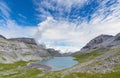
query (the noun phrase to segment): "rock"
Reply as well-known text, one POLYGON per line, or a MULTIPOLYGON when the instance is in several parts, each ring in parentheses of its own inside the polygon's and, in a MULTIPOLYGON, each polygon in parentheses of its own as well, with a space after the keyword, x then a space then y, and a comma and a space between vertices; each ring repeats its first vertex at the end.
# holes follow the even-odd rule
POLYGON ((118 33, 115 37, 114 41, 115 40, 116 41, 120 41, 120 33, 118 33))
POLYGON ((0 35, 0 39, 6 39, 4 36, 0 35))
POLYGON ((85 72, 94 73, 96 72, 103 73, 114 71, 114 69, 119 68, 120 66, 120 47, 114 47, 116 48, 112 48, 107 51, 108 52, 104 51, 103 50, 103 54, 92 59, 88 61, 83 62, 76 65, 75 66, 68 69, 63 72, 64 75, 64 73, 77 72, 83 72, 87 73, 85 72))
MULTIPOLYGON (((71 68, 64 72, 64 73, 67 72, 97 72, 104 73, 114 71, 115 68, 116 70, 117 66, 120 66, 120 33, 118 33, 118 34, 114 36, 108 35, 101 35, 93 39, 82 48, 81 51, 75 52, 77 53, 72 54, 73 56, 75 55, 79 56, 79 54, 83 54, 84 57, 84 54, 88 54, 87 56, 91 56, 93 55, 89 55, 90 52, 98 52, 101 54, 97 56, 87 61, 80 63, 77 65, 71 68)), ((78 57, 77 57, 78 59, 80 58, 78 57)), ((87 58, 89 59, 89 57, 87 58)))
POLYGON ((93 39, 88 43, 81 49, 81 52, 87 52, 85 51, 95 50, 100 48, 104 48, 108 49, 112 47, 120 46, 120 33, 115 36, 107 35, 101 35, 93 39))
POLYGON ((59 50, 56 50, 52 48, 48 48, 47 51, 53 56, 57 56, 55 57, 59 56, 63 56, 62 55, 59 50))
POLYGON ((29 44, 33 44, 37 45, 36 41, 32 38, 10 38, 12 39, 7 39, 11 41, 16 41, 23 42, 29 44))
POLYGON ((51 70, 52 68, 49 66, 41 64, 35 63, 31 63, 29 64, 24 68, 34 68, 47 72, 51 70))
POLYGON ((73 53, 71 52, 67 52, 69 53, 63 53, 62 56, 72 56, 73 53))
POLYGON ((38 45, 36 45, 36 43, 34 39, 28 38, 22 38, 20 39, 17 38, 13 39, 0 39, 0 63, 11 63, 19 61, 23 60, 22 61, 38 60, 48 59, 52 57, 48 51, 46 50, 47 49, 38 45))

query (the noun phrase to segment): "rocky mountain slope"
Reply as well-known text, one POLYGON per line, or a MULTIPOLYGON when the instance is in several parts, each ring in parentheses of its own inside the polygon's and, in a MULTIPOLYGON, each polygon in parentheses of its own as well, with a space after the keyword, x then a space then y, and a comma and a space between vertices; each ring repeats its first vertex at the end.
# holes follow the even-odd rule
POLYGON ((59 50, 56 50, 52 48, 48 48, 47 51, 53 56, 57 57, 62 56, 62 55, 59 50))
POLYGON ((102 48, 107 48, 105 49, 109 48, 108 49, 112 47, 120 46, 120 33, 115 36, 107 35, 101 35, 93 39, 85 46, 81 49, 81 52, 84 52, 97 49, 102 48))
POLYGON ((6 39, 4 36, 0 35, 0 39, 6 39))
MULTIPOLYGON (((104 53, 93 58, 86 61, 85 59, 84 62, 81 62, 75 66, 65 71, 64 72, 64 73, 71 72, 88 72, 88 73, 92 72, 90 73, 94 72, 107 73, 105 72, 116 71, 113 69, 120 68, 120 48, 112 48, 107 51, 103 51, 104 53)), ((89 55, 88 58, 86 57, 87 60, 89 57, 89 56, 92 57, 95 55, 89 55)), ((82 56, 86 55, 88 54, 85 54, 82 56)))
POLYGON ((33 44, 37 45, 36 41, 32 38, 11 38, 7 40, 11 41, 15 41, 22 42, 29 44, 33 44))
POLYGON ((93 39, 87 44, 86 45, 86 46, 81 49, 82 50, 78 52, 73 54, 73 55, 80 63, 73 67, 64 71, 63 73, 78 72, 97 72, 104 73, 113 71, 113 72, 120 68, 120 33, 115 36, 107 35, 101 35, 93 39))
POLYGON ((6 39, 4 36, 0 35, 0 63, 10 63, 18 61, 23 61, 38 60, 47 59, 52 57, 50 53, 44 48, 41 46, 37 45, 34 39, 30 38, 18 38, 10 39, 6 39))

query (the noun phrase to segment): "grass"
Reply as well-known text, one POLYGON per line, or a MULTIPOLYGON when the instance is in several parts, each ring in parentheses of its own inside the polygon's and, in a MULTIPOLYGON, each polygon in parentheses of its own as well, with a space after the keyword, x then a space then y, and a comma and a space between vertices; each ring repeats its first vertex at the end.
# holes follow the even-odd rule
POLYGON ((14 63, 8 64, 4 64, 0 63, 0 78, 36 78, 38 75, 39 74, 43 71, 40 70, 31 68, 18 68, 21 67, 25 66, 30 62, 34 62, 32 61, 27 62, 23 61, 19 61, 14 63))
POLYGON ((75 55, 74 54, 75 60, 77 60, 79 62, 85 62, 93 59, 98 56, 102 55, 102 53, 101 52, 93 51, 92 52, 86 53, 82 53, 75 55))
POLYGON ((29 68, 25 69, 21 69, 17 70, 19 69, 15 70, 17 72, 12 74, 2 76, 2 78, 38 78, 38 76, 41 72, 42 71, 35 69, 31 68, 27 69, 29 68))
MULTIPOLYGON (((102 74, 103 73, 79 73, 81 72, 75 73, 70 73, 67 75, 63 75, 59 72, 51 72, 42 74, 40 73, 39 75, 41 74, 41 76, 34 76, 32 75, 30 76, 32 77, 26 75, 26 77, 21 77, 24 78, 33 78, 31 77, 37 78, 120 78, 120 71, 116 71, 114 72, 110 72, 102 74)), ((19 78, 18 76, 17 78, 19 78)))
MULTIPOLYGON (((20 62, 16 62, 11 64, 1 64, 0 62, 0 68, 3 68, 1 69, 0 69, 0 78, 120 78, 120 65, 115 65, 114 71, 105 73, 104 74, 102 73, 83 73, 79 72, 77 73, 73 72, 75 73, 70 73, 66 75, 64 73, 64 75, 60 73, 65 72, 63 71, 55 71, 47 72, 43 72, 39 70, 31 68, 20 69, 17 67, 22 66, 20 67, 25 66, 30 62, 21 61, 18 61, 20 62), (6 74, 1 74, 2 73, 6 73, 7 71, 12 72, 14 73, 10 73, 5 75, 6 74)), ((79 60, 77 61, 82 62, 88 61, 95 58, 96 57, 101 55, 105 53, 101 52, 98 52, 97 50, 95 51, 93 51, 89 53, 84 53, 73 56, 77 59, 75 60, 79 60)), ((102 63, 100 62, 96 62, 100 64, 102 63)), ((117 55, 119 55, 118 53, 117 55)), ((31 62, 33 61, 29 61, 31 62)))
MULTIPOLYGON (((26 66, 28 62, 23 61, 19 61, 17 62, 8 64, 4 64, 0 63, 0 67, 4 70, 7 70, 16 68, 20 66, 26 66)), ((1 71, 2 71, 2 70, 1 69, 1 71)))
POLYGON ((24 56, 24 57, 29 55, 31 54, 25 53, 21 55, 24 56))
POLYGON ((98 73, 72 73, 64 77, 65 78, 120 78, 120 71, 115 71, 117 72, 109 72, 104 74, 98 73))
POLYGON ((79 73, 81 72, 75 73, 71 73, 63 77, 66 78, 120 78, 120 65, 115 65, 115 69, 114 67, 113 71, 104 73, 79 73))
POLYGON ((5 60, 7 59, 2 56, 1 58, 5 61, 7 61, 5 60))
POLYGON ((74 58, 75 56, 75 60, 76 60, 81 63, 84 62, 90 61, 91 60, 98 56, 102 55, 108 52, 109 52, 109 50, 102 48, 89 52, 79 52, 73 55, 74 58))
POLYGON ((104 73, 105 74, 97 73, 79 73, 81 72, 75 73, 69 73, 68 75, 64 75, 60 73, 63 71, 56 71, 52 72, 54 71, 48 72, 43 72, 39 70, 31 68, 27 69, 29 68, 22 69, 18 69, 18 66, 27 66, 25 65, 29 62, 20 61, 18 62, 17 62, 10 64, 0 64, 0 68, 1 67, 5 70, 2 72, 6 72, 12 70, 12 71, 14 73, 8 73, 10 74, 2 75, 0 72, 0 78, 120 78, 120 67, 119 65, 115 67, 118 67, 114 69, 116 71, 112 72, 104 73), (11 69, 15 69, 13 70, 11 69))

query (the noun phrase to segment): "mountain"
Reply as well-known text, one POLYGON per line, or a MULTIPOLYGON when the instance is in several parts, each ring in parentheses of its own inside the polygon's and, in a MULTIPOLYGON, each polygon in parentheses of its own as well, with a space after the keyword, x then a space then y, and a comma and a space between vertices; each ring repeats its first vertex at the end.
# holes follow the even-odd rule
POLYGON ((52 48, 48 48, 47 51, 53 56, 57 57, 62 56, 62 55, 59 50, 56 50, 52 48))
POLYGON ((81 49, 81 52, 84 52, 97 49, 102 48, 108 49, 112 47, 119 46, 120 46, 120 33, 115 36, 107 35, 101 35, 93 39, 88 43, 81 49))
POLYGON ((111 72, 115 72, 119 73, 120 70, 115 70, 120 68, 120 33, 118 33, 118 34, 114 36, 108 35, 101 35, 93 39, 84 46, 81 50, 77 52, 72 54, 72 56, 74 56, 76 61, 80 62, 80 63, 73 67, 64 71, 63 73, 72 72, 92 72, 90 73, 94 72, 101 73, 111 72))
POLYGON ((37 60, 41 60, 50 58, 53 56, 46 50, 47 49, 43 47, 39 45, 38 46, 34 39, 30 38, 17 38, 7 39, 3 36, 0 36, 0 63, 10 63, 20 61, 22 60, 23 61, 37 60))
POLYGON ((7 40, 14 41, 23 42, 29 44, 33 44, 37 45, 36 41, 32 38, 12 38, 7 40))
POLYGON ((0 35, 0 39, 6 39, 4 36, 0 35))

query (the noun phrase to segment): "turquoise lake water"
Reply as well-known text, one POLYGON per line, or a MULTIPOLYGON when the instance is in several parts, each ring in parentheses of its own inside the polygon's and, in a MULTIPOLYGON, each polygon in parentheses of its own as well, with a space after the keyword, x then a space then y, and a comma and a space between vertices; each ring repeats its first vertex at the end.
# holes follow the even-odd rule
POLYGON ((44 60, 38 63, 43 64, 53 67, 52 68, 52 70, 59 70, 71 67, 77 64, 78 62, 73 59, 75 58, 71 57, 55 57, 53 58, 48 60, 44 60))

